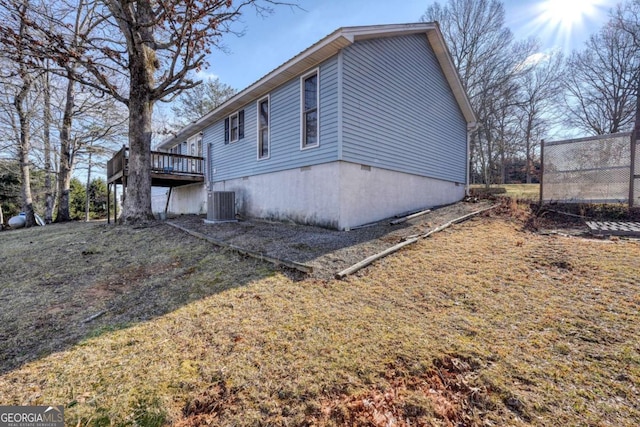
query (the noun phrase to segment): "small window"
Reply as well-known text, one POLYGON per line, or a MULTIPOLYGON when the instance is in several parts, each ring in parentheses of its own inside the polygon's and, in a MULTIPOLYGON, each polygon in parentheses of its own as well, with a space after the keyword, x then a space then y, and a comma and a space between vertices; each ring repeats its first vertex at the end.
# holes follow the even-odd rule
POLYGON ((230 117, 230 142, 234 142, 238 140, 238 129, 239 123, 238 119, 238 115, 237 113, 231 116, 230 117))
POLYGON ((318 132, 318 103, 319 85, 318 72, 317 70, 310 74, 302 77, 301 82, 302 91, 301 110, 301 116, 302 124, 301 129, 302 133, 301 148, 307 148, 314 147, 319 145, 318 132))
POLYGON ((264 159, 269 157, 269 128, 270 114, 269 101, 268 97, 258 101, 258 116, 257 120, 258 130, 258 159, 264 159))
POLYGON ((235 142, 239 140, 244 138, 244 109, 238 112, 231 115, 225 119, 225 144, 231 142, 235 142))

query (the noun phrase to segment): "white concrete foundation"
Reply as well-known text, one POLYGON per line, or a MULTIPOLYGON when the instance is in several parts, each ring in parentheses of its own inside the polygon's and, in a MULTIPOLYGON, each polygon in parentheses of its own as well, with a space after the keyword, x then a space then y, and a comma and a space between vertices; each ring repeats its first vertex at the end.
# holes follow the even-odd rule
POLYGON ((342 230, 390 217, 397 214, 460 201, 465 195, 465 185, 346 162, 333 162, 323 164, 213 183, 213 191, 235 191, 237 212, 247 217, 271 219, 323 226, 342 230))
MULTIPOLYGON (((170 199, 168 209, 168 214, 172 215, 187 214, 206 214, 207 207, 206 200, 207 193, 205 184, 192 184, 173 188, 170 199)), ((164 212, 166 204, 169 188, 157 187, 153 187, 152 192, 152 212, 157 213, 164 212)))

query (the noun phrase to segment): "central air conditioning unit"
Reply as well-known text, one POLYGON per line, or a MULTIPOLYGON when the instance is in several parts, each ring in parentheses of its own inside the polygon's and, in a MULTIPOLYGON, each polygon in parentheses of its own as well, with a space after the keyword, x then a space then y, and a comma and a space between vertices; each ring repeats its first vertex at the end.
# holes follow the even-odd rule
POLYGON ((223 222, 234 221, 236 220, 235 213, 235 193, 232 191, 216 191, 208 193, 208 198, 207 221, 216 222, 223 222))

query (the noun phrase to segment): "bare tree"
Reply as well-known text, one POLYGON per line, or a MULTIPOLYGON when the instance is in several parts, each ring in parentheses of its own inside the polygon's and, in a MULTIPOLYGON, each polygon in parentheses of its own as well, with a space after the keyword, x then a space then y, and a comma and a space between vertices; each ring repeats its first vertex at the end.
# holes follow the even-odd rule
MULTIPOLYGON (((17 37, 13 45, 13 49, 5 50, 4 54, 6 62, 11 68, 5 71, 3 77, 7 82, 4 87, 9 87, 11 100, 17 119, 17 123, 13 117, 13 113, 9 112, 17 141, 17 157, 20 167, 22 191, 22 209, 26 216, 26 227, 35 226, 35 220, 31 187, 31 122, 33 110, 29 106, 30 96, 37 76, 29 64, 31 62, 28 53, 29 28, 28 23, 29 0, 17 0, 7 2, 4 6, 2 19, 5 26, 11 30, 17 37)), ((0 41, 2 45, 7 46, 7 41, 3 36, 0 41)))
POLYGON ((73 173, 79 163, 87 163, 89 172, 97 157, 114 152, 115 148, 121 146, 126 130, 126 116, 117 103, 111 98, 104 99, 96 96, 95 92, 81 88, 80 92, 76 93, 75 87, 77 83, 68 79, 66 91, 62 98, 61 102, 63 109, 60 136, 60 165, 58 175, 58 190, 59 196, 56 222, 71 221, 70 205, 70 184, 73 173))
POLYGON ((537 58, 528 71, 521 76, 519 84, 519 99, 517 111, 517 121, 526 161, 526 183, 531 183, 534 166, 534 156, 540 145, 541 140, 548 130, 551 124, 551 117, 556 109, 558 99, 562 92, 562 69, 563 55, 557 51, 549 55, 537 58))
MULTIPOLYGON (((633 41, 634 46, 640 50, 640 0, 632 0, 618 5, 613 16, 613 25, 630 36, 633 41)), ((635 121, 634 129, 636 140, 636 144, 640 144, 638 141, 640 138, 640 78, 635 81, 636 94, 635 121)))
POLYGON ((493 163, 497 164, 499 170, 493 179, 497 179, 499 183, 506 183, 508 178, 507 173, 508 164, 512 163, 517 153, 517 124, 516 110, 519 102, 518 95, 518 87, 515 85, 507 85, 500 95, 494 98, 491 104, 492 108, 489 118, 493 121, 490 127, 493 131, 493 135, 492 139, 495 140, 495 154, 493 163))
MULTIPOLYGON (((51 99, 51 90, 50 73, 46 71, 42 74, 43 98, 43 132, 45 187, 46 191, 45 200, 45 216, 44 220, 47 224, 52 222, 54 205, 56 194, 52 180, 54 169, 52 163, 52 148, 50 131, 52 126, 51 99)), ((45 70, 47 68, 45 63, 45 70)))
MULTIPOLYGON (((74 79, 79 67, 78 61, 71 55, 66 62, 57 61, 61 64, 60 74, 66 78, 66 86, 60 134, 60 159, 57 184, 58 204, 56 222, 71 221, 70 208, 70 183, 75 160, 75 154, 80 145, 79 140, 73 136, 73 121, 76 116, 76 95, 78 83, 74 79)), ((74 18, 72 27, 73 31, 69 35, 68 43, 71 51, 79 51, 84 49, 87 35, 98 20, 94 4, 79 0, 77 4, 71 5, 66 9, 66 13, 70 13, 74 18)), ((50 28, 54 28, 50 20, 50 28)))
POLYGON ((635 46, 640 46, 640 0, 630 0, 618 4, 616 8, 612 13, 611 18, 612 16, 611 25, 612 25, 628 34, 632 39, 635 46))
MULTIPOLYGON (((191 77, 194 72, 206 66, 206 57, 211 48, 218 46, 223 35, 232 31, 231 25, 236 22, 246 8, 251 7, 263 14, 271 11, 270 6, 279 3, 272 0, 246 0, 235 2, 224 0, 204 0, 196 2, 176 0, 158 2, 151 0, 86 0, 95 10, 99 19, 92 24, 82 42, 82 48, 77 48, 70 26, 49 16, 34 16, 31 23, 43 37, 30 44, 40 55, 53 58, 60 66, 71 62, 79 67, 73 70, 73 80, 109 95, 128 107, 129 145, 129 170, 127 196, 122 215, 123 222, 138 222, 152 218, 151 201, 150 150, 152 137, 151 122, 155 103, 160 100, 167 100, 200 83, 191 77), (52 18, 56 23, 54 32, 49 29, 52 18)), ((17 34, 8 31, 10 36, 17 38, 17 34)), ((4 28, 0 22, 0 32, 4 28)))
POLYGON ((421 19, 425 21, 436 21, 440 23, 442 31, 472 105, 478 117, 480 127, 477 133, 473 135, 471 149, 471 168, 482 175, 484 183, 489 185, 497 174, 497 147, 505 143, 505 139, 500 137, 500 132, 496 132, 496 128, 504 119, 495 115, 508 111, 507 105, 500 106, 500 98, 507 93, 513 93, 519 74, 523 72, 522 65, 533 52, 534 45, 531 41, 516 43, 510 30, 505 27, 505 15, 503 3, 497 0, 448 0, 444 7, 437 2, 431 5, 421 19))
POLYGON ((616 133, 630 129, 635 115, 636 88, 640 67, 640 50, 632 34, 623 30, 616 24, 615 20, 611 20, 605 27, 587 41, 583 50, 572 54, 567 62, 566 74, 566 99, 568 120, 569 124, 589 133, 598 135, 616 133))

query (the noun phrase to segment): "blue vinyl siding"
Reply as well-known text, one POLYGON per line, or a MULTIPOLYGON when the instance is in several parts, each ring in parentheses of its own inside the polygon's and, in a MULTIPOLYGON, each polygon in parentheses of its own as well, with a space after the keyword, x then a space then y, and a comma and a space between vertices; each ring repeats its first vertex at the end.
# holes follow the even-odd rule
POLYGON ((257 100, 245 106, 245 117, 244 138, 234 143, 224 144, 224 119, 205 129, 203 139, 205 144, 212 143, 212 169, 216 169, 211 181, 226 180, 329 162, 338 160, 337 140, 338 126, 338 64, 337 56, 326 61, 318 67, 319 77, 319 147, 300 150, 301 136, 300 77, 295 78, 270 93, 270 158, 257 160, 257 100))
POLYGON ((440 179, 464 183, 466 179, 466 122, 425 35, 410 35, 397 37, 375 39, 357 42, 343 50, 343 160, 440 179))

